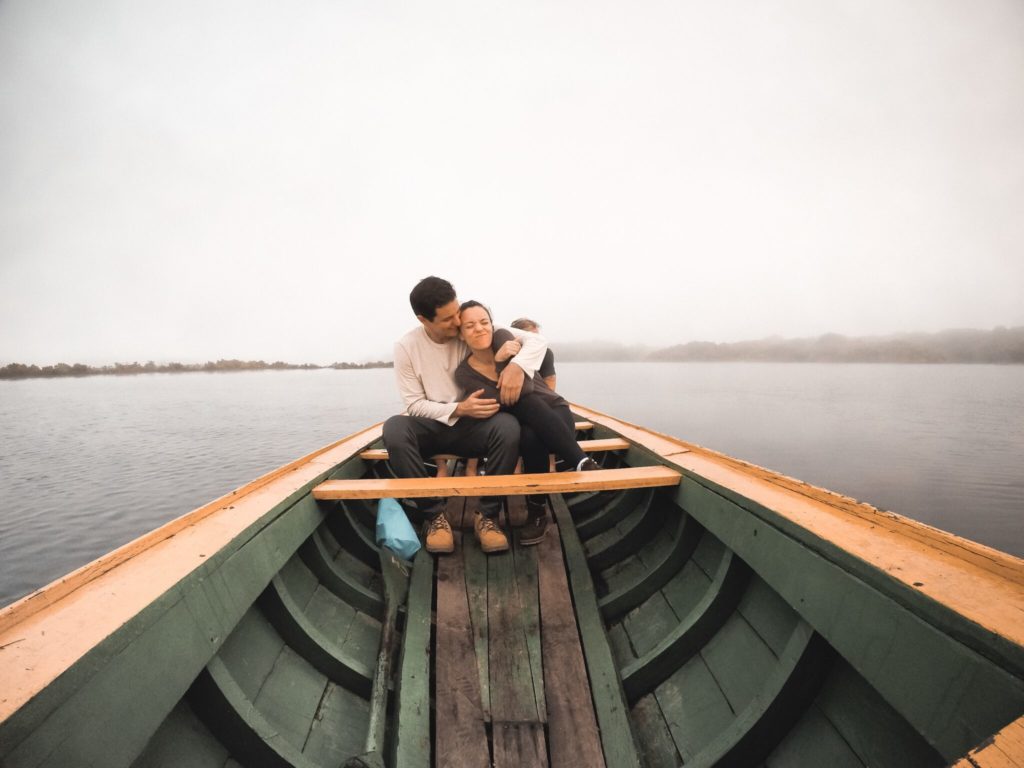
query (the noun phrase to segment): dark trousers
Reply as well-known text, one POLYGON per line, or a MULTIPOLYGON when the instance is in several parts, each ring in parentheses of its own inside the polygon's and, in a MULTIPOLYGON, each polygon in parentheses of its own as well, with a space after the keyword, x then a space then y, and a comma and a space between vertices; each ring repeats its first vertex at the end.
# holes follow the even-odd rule
POLYGON ((522 454, 525 473, 547 473, 549 466, 549 454, 553 453, 573 468, 586 456, 575 439, 575 422, 567 403, 553 404, 534 394, 523 395, 509 410, 521 424, 520 450, 522 454))
MULTIPOLYGON (((497 475, 513 473, 518 459, 520 439, 520 424, 512 414, 501 412, 487 419, 461 418, 451 427, 434 419, 403 415, 390 417, 383 425, 383 441, 389 453, 389 462, 397 477, 424 478, 428 476, 423 459, 441 453, 450 453, 468 457, 487 458, 487 473, 497 475)), ((496 518, 501 509, 502 497, 481 497, 481 513, 488 517, 496 518)), ((426 517, 431 518, 443 510, 444 498, 417 499, 426 517)))

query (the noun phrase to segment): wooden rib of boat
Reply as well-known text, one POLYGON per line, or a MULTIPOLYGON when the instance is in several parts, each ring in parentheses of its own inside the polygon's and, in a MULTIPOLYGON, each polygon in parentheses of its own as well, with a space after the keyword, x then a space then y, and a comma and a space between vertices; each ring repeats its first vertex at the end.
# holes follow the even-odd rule
POLYGON ((510 478, 443 477, 459 466, 453 457, 437 459, 448 472, 419 484, 424 494, 444 485, 458 544, 455 555, 434 559, 421 550, 410 565, 376 547, 373 538, 374 498, 414 493, 390 478, 378 426, 352 435, 184 516, 0 611, 0 765, 10 768, 45 766, 402 766, 840 766, 1024 766, 1024 561, 777 474, 577 406, 587 425, 588 447, 607 471, 510 478), (511 523, 523 516, 523 493, 549 493, 553 525, 540 545, 485 557, 470 531, 477 495, 508 492, 511 523))

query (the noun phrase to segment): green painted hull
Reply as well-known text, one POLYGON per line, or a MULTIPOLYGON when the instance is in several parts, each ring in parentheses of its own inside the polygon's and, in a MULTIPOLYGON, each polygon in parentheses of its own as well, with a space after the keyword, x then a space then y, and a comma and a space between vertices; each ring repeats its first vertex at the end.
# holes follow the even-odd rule
MULTIPOLYGON (((553 496, 549 507, 557 527, 540 546, 486 558, 466 530, 455 555, 436 561, 423 552, 404 566, 373 545, 373 501, 316 502, 309 493, 323 479, 387 476, 388 465, 351 456, 272 502, 267 512, 85 652, 0 722, 0 765, 9 768, 48 766, 376 766, 491 765, 728 766, 939 766, 952 763, 1024 715, 1024 647, 929 597, 736 490, 681 467, 645 447, 599 457, 607 467, 664 463, 684 470, 680 487, 553 496), (577 653, 590 694, 567 698, 561 675, 577 653)), ((452 502, 451 515, 469 525, 473 502, 452 502)), ((20 625, 13 621, 2 637, 16 637, 20 625)), ((617 436, 598 424, 594 437, 617 436)))

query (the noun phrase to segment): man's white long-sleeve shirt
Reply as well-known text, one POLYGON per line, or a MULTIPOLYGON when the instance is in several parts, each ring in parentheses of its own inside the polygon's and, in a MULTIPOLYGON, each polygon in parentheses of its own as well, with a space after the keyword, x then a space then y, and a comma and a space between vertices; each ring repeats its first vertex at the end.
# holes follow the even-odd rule
MULTIPOLYGON (((404 414, 435 419, 449 426, 454 425, 459 419, 454 413, 462 394, 454 378, 455 370, 471 351, 459 336, 444 343, 434 342, 427 334, 425 329, 421 324, 397 341, 394 348, 394 368, 399 392, 405 407, 404 414)), ((511 360, 523 369, 527 378, 531 378, 542 362, 547 348, 546 340, 538 334, 512 329, 512 333, 522 342, 521 351, 511 360)))

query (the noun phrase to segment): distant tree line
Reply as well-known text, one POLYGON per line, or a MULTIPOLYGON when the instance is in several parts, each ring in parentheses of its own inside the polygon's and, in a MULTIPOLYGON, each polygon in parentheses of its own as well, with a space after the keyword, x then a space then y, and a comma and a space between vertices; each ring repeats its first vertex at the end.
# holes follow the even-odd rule
POLYGON ((361 363, 339 362, 333 363, 330 368, 339 370, 360 369, 393 368, 394 364, 390 361, 372 361, 374 362, 361 363))
POLYGON ((840 363, 965 363, 1024 364, 1024 327, 998 327, 992 330, 950 330, 929 334, 923 333, 870 337, 848 337, 836 334, 826 334, 820 337, 789 339, 777 337, 731 343, 720 343, 697 341, 659 349, 605 342, 559 343, 553 345, 557 360, 564 362, 617 362, 640 361, 713 362, 817 362, 840 363))
POLYGON ((391 362, 351 363, 335 363, 330 366, 323 366, 312 364, 293 364, 277 361, 270 363, 263 361, 246 361, 234 359, 223 359, 199 364, 186 364, 175 362, 159 365, 152 361, 142 364, 137 362, 116 364, 97 367, 80 364, 57 363, 56 365, 42 366, 12 363, 0 368, 0 379, 51 378, 102 375, 133 375, 147 373, 221 372, 264 370, 310 370, 327 368, 343 370, 393 367, 391 362))
MULTIPOLYGON (((659 349, 604 342, 554 343, 557 360, 563 362, 635 362, 639 361, 712 362, 815 362, 838 363, 945 363, 1024 364, 1024 326, 1010 328, 998 327, 990 331, 968 329, 871 337, 848 337, 832 333, 810 338, 787 339, 778 337, 732 343, 692 342, 659 349)), ((336 362, 328 366, 257 361, 244 361, 232 359, 196 364, 117 363, 100 367, 61 363, 44 367, 12 363, 0 368, 0 379, 48 378, 99 375, 130 375, 146 373, 212 372, 259 370, 368 369, 393 367, 393 361, 377 361, 362 363, 336 362)))
POLYGON ((928 334, 922 333, 872 337, 848 337, 836 334, 826 334, 816 338, 785 339, 776 337, 759 340, 728 343, 692 342, 651 352, 645 359, 660 361, 690 361, 694 362, 733 361, 860 363, 965 363, 1024 364, 1024 326, 1012 328, 998 327, 990 331, 976 330, 950 330, 928 334))

